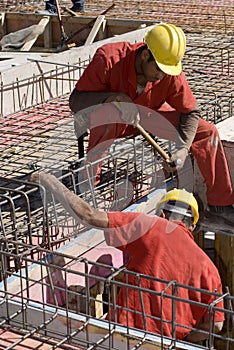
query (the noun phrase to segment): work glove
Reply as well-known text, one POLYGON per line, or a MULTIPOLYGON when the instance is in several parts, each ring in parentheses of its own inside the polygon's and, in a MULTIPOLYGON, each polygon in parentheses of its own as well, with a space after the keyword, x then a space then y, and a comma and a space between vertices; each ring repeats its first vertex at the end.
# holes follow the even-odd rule
POLYGON ((113 101, 112 103, 120 112, 120 117, 125 124, 127 124, 135 126, 140 123, 140 115, 137 107, 134 103, 113 101))
POLYGON ((170 161, 164 161, 163 166, 168 172, 174 172, 182 169, 183 167, 188 154, 188 149, 186 148, 182 148, 173 153, 170 159, 170 161))
POLYGON ((125 124, 135 125, 139 124, 140 120, 140 116, 139 111, 136 105, 128 95, 124 93, 113 93, 113 95, 108 97, 105 101, 107 103, 111 103, 118 109, 120 113, 120 117, 125 124))

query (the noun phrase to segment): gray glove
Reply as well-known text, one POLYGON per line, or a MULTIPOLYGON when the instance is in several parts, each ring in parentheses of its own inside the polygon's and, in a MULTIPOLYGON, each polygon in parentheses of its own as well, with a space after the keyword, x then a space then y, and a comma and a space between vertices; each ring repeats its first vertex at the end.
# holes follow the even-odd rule
POLYGON ((120 116, 122 120, 125 124, 129 124, 134 126, 140 123, 140 115, 137 107, 134 103, 130 102, 126 102, 112 101, 114 102, 110 102, 120 111, 120 116))

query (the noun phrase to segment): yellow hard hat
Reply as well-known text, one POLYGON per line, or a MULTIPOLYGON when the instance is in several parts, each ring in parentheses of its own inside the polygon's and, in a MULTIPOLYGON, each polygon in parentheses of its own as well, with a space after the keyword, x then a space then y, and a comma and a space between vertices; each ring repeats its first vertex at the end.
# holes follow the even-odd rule
POLYGON ((193 217, 193 224, 197 224, 199 217, 198 205, 197 201, 193 195, 193 194, 188 192, 184 189, 176 189, 176 188, 166 193, 159 201, 156 206, 156 211, 158 211, 161 206, 163 210, 164 209, 184 215, 193 217), (191 208, 191 214, 189 209, 189 208, 191 208))
POLYGON ((156 62, 158 66, 164 73, 175 76, 180 74, 182 70, 182 66, 181 61, 184 55, 186 48, 186 38, 184 33, 182 29, 172 24, 161 23, 157 25, 152 29, 146 33, 144 39, 149 49, 153 55, 156 62))

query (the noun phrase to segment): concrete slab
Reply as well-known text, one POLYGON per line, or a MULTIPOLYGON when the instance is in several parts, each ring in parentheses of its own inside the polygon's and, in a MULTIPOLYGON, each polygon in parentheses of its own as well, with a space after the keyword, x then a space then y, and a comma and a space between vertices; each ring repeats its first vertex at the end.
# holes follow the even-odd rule
POLYGON ((225 120, 221 122, 216 125, 220 135, 221 140, 232 142, 234 142, 234 115, 233 117, 226 119, 225 120))
MULTIPOLYGON (((230 173, 232 181, 233 189, 234 187, 234 117, 230 117, 232 118, 225 119, 225 120, 216 124, 216 126, 219 132, 223 145, 228 163, 230 173)), ((207 204, 206 197, 205 192, 206 194, 206 186, 205 184, 202 176, 196 162, 195 161, 194 172, 194 191, 198 194, 201 199, 204 206, 205 208, 207 204)))
POLYGON ((234 116, 232 117, 227 119, 217 124, 217 128, 219 132, 224 148, 227 159, 233 187, 234 189, 234 116))

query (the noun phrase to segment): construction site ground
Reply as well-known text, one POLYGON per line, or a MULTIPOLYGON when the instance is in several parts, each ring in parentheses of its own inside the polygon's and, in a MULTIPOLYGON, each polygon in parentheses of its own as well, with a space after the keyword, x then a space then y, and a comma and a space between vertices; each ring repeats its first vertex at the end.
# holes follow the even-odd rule
MULTIPOLYGON (((136 19, 159 20, 166 22, 171 22, 186 28, 187 26, 191 29, 202 28, 207 30, 214 29, 220 30, 222 27, 227 31, 233 30, 234 22, 233 14, 234 8, 233 0, 208 1, 202 0, 176 1, 172 1, 144 0, 140 1, 118 0, 114 1, 108 0, 93 1, 85 0, 85 13, 81 16, 96 16, 113 4, 115 4, 114 8, 107 14, 107 17, 126 18, 136 19)), ((0 0, 0 5, 1 11, 34 12, 45 8, 45 1, 28 0, 0 0)), ((70 8, 72 4, 70 0, 62 0, 58 2, 63 12, 63 7, 67 7, 70 8)))

